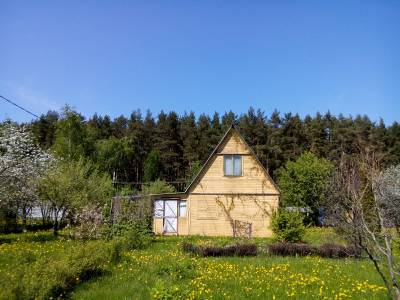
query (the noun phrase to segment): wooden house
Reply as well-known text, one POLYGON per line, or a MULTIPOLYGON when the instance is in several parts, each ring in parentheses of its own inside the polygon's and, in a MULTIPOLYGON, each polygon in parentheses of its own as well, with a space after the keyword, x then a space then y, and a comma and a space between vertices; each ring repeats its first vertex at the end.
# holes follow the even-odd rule
POLYGON ((263 237, 272 235, 269 226, 271 213, 278 208, 279 200, 279 191, 276 185, 254 153, 237 130, 232 126, 225 134, 196 177, 183 193, 176 193, 152 195, 154 202, 154 230, 155 234, 186 235, 226 236, 250 236, 263 237))

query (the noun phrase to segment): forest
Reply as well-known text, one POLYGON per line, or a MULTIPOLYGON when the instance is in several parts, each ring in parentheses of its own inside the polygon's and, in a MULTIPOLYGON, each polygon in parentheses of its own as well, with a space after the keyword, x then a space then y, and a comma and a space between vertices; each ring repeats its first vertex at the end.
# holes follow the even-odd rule
POLYGON ((276 171, 288 161, 294 161, 306 150, 337 165, 342 153, 358 155, 362 150, 368 149, 382 155, 384 165, 392 165, 400 163, 400 125, 396 122, 387 126, 383 120, 373 121, 366 116, 358 115, 354 117, 340 114, 336 116, 331 113, 308 115, 303 118, 293 113, 281 113, 276 110, 270 113, 250 107, 247 112, 238 115, 231 111, 221 115, 216 112, 212 115, 201 114, 198 116, 193 112, 180 115, 174 111, 166 112, 162 111, 155 115, 148 111, 144 114, 139 110, 133 111, 129 117, 122 115, 113 119, 107 115, 102 116, 95 114, 87 118, 69 106, 65 106, 60 113, 52 111, 27 124, 41 148, 54 151, 58 156, 68 159, 75 159, 82 156, 98 165, 101 170, 113 176, 114 182, 128 182, 138 189, 145 183, 160 179, 170 182, 178 189, 183 189, 211 153, 229 126, 235 125, 272 176, 276 179, 276 171))
POLYGON ((372 121, 366 116, 335 116, 329 113, 301 117, 297 114, 274 111, 270 114, 253 108, 240 115, 230 112, 209 116, 192 112, 181 115, 173 111, 156 115, 135 111, 128 117, 92 116, 88 118, 66 105, 60 112, 50 112, 31 122, 24 124, 7 120, 0 124, 0 262, 0 279, 0 299, 38 299, 61 298, 92 299, 117 299, 136 296, 141 299, 202 299, 224 295, 237 299, 266 299, 296 297, 303 299, 325 297, 331 299, 380 299, 385 298, 400 299, 399 273, 400 125, 396 122, 390 125, 372 121), (149 195, 183 190, 196 174, 228 128, 233 125, 237 128, 278 184, 280 191, 280 206, 270 216, 271 237, 261 238, 250 237, 158 236, 153 233, 153 204, 149 195), (120 200, 117 214, 113 209, 116 199, 120 200), (293 256, 283 264, 282 256, 293 256), (347 280, 338 281, 338 274, 347 280), (223 261, 213 256, 225 256, 223 261), (227 267, 236 272, 226 272, 227 267))

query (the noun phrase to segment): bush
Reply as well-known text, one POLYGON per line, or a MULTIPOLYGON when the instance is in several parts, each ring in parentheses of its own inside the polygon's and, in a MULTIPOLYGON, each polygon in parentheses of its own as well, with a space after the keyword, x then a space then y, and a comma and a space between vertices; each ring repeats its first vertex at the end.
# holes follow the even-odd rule
POLYGON ((268 245, 268 253, 273 255, 286 256, 303 256, 314 255, 327 258, 361 258, 361 250, 353 246, 345 246, 334 244, 325 244, 319 247, 313 246, 307 244, 295 243, 282 243, 281 242, 268 245))
POLYGON ((318 252, 317 254, 322 257, 337 258, 352 257, 357 258, 361 257, 361 250, 358 248, 354 246, 345 246, 328 243, 324 244, 318 248, 318 252))
POLYGON ((123 245, 123 249, 125 250, 142 249, 146 247, 152 242, 154 238, 154 234, 149 227, 147 220, 146 220, 123 224, 116 224, 109 227, 107 231, 107 236, 110 238, 115 238, 123 245))
POLYGON ((182 247, 183 251, 188 252, 206 257, 211 256, 217 257, 218 256, 253 256, 257 255, 257 245, 253 244, 238 243, 233 245, 221 246, 198 246, 191 243, 183 243, 182 247))
POLYGON ((303 222, 303 218, 299 212, 291 212, 281 209, 273 213, 271 223, 271 228, 275 235, 275 240, 282 242, 286 242, 293 243, 301 241, 305 233, 305 228, 303 222))
POLYGON ((103 233, 103 223, 102 208, 94 205, 88 205, 83 207, 76 216, 75 222, 79 225, 75 229, 74 233, 75 237, 86 240, 100 238, 103 233))
POLYGON ((298 256, 296 255, 303 256, 312 255, 316 253, 316 247, 313 247, 307 244, 285 243, 283 243, 279 242, 274 244, 268 245, 268 253, 275 255, 284 256, 298 256))
MULTIPOLYGON (((6 278, 0 282, 0 299, 40 299, 63 298, 78 284, 101 274, 105 272, 111 257, 110 244, 102 242, 79 244, 71 240, 66 248, 62 247, 55 242, 51 245, 43 245, 36 247, 36 251, 33 251, 28 248, 24 250, 20 249, 17 256, 13 268, 14 277, 6 278), (60 251, 56 254, 44 249, 58 248, 60 251), (35 252, 42 248, 45 252, 37 254, 35 252)), ((21 248, 28 246, 23 242, 17 242, 21 248)), ((16 246, 10 245, 8 249, 14 249, 16 246)))

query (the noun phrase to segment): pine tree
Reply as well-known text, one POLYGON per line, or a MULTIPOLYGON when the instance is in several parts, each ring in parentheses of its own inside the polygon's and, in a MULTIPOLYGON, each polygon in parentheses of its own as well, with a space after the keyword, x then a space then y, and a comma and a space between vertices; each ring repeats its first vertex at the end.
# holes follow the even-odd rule
POLYGON ((48 111, 45 115, 41 115, 39 119, 32 122, 31 129, 32 127, 32 132, 36 140, 43 149, 48 149, 52 147, 54 143, 56 130, 57 122, 59 118, 59 114, 54 111, 48 111))
POLYGON ((221 127, 223 132, 226 132, 230 126, 234 125, 238 125, 237 124, 238 119, 236 114, 230 110, 229 112, 225 112, 225 113, 222 117, 222 122, 221 127))
POLYGON ((155 144, 154 150, 155 149, 159 151, 163 167, 164 175, 167 181, 174 181, 184 177, 184 172, 182 166, 182 159, 183 153, 182 148, 182 144, 179 133, 180 127, 178 116, 175 112, 171 112, 167 115, 162 111, 159 115, 156 129, 155 144))
POLYGON ((281 146, 282 132, 282 121, 280 117, 280 113, 275 109, 267 123, 267 168, 272 176, 275 170, 279 168, 284 162, 283 153, 281 146))
POLYGON ((137 111, 132 112, 129 121, 128 119, 127 138, 127 143, 130 149, 131 150, 129 154, 130 160, 130 165, 133 171, 130 176, 132 176, 132 181, 140 181, 143 171, 143 164, 147 154, 145 151, 143 141, 144 143, 143 133, 144 135, 143 126, 143 122, 141 112, 140 110, 135 110, 137 111))
POLYGON ((187 171, 191 170, 192 166, 194 162, 199 160, 198 149, 199 139, 198 141, 196 122, 196 118, 193 112, 189 114, 185 114, 181 119, 180 133, 181 139, 183 143, 183 152, 184 164, 188 166, 187 171))
POLYGON ((126 136, 127 132, 128 124, 128 120, 122 115, 118 116, 120 117, 115 118, 111 125, 111 129, 112 133, 113 136, 120 139, 125 136, 126 136))
POLYGON ((213 144, 212 146, 212 142, 210 139, 210 134, 213 129, 212 127, 211 129, 211 123, 209 117, 202 113, 199 117, 197 127, 198 133, 197 133, 199 141, 198 148, 198 155, 199 159, 203 162, 208 158, 212 150, 213 144))

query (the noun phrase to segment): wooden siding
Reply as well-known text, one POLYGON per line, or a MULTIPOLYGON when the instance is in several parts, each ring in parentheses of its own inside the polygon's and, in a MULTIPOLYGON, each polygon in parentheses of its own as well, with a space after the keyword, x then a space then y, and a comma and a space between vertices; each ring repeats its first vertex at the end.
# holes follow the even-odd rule
MULTIPOLYGON (((191 193, 230 193, 235 194, 239 193, 264 194, 277 194, 279 193, 269 178, 267 177, 263 168, 252 155, 242 155, 242 176, 224 176, 224 170, 223 155, 214 155, 211 160, 207 168, 203 171, 203 175, 198 181, 191 193)), ((226 142, 216 154, 222 154, 226 153, 235 154, 239 153, 246 154, 250 153, 246 146, 238 136, 232 133, 226 142)))
POLYGON ((153 221, 154 219, 153 226, 153 230, 155 234, 163 234, 163 219, 161 218, 154 218, 153 221))
POLYGON ((193 235, 222 236, 233 236, 233 229, 231 224, 231 220, 238 220, 244 222, 252 223, 252 236, 263 237, 271 236, 271 231, 269 227, 270 217, 271 213, 278 207, 278 196, 234 195, 190 195, 188 199, 190 203, 190 225, 188 234, 193 235), (211 208, 208 219, 204 207, 211 208), (232 209, 228 209, 230 206, 232 209))
MULTIPOLYGON (((178 218, 178 235, 187 235, 228 236, 233 236, 233 228, 232 221, 237 220, 243 222, 251 223, 252 229, 252 236, 261 237, 270 237, 272 233, 269 227, 271 213, 279 207, 279 192, 274 184, 251 150, 238 134, 232 127, 207 162, 205 166, 185 194, 159 195, 163 197, 175 197, 187 199, 187 213, 185 218, 178 218), (242 155, 242 176, 224 176, 223 154, 237 154, 242 155)), ((156 234, 162 234, 162 219, 155 219, 154 228, 156 234)))
POLYGON ((236 133, 232 131, 227 137, 226 142, 220 146, 220 148, 217 153, 226 154, 250 154, 251 152, 249 148, 243 143, 241 139, 236 133))

